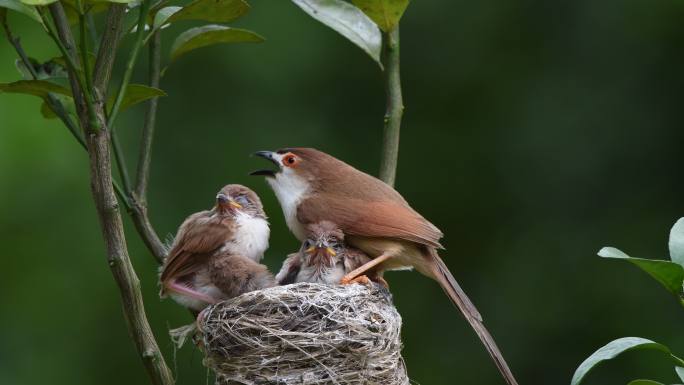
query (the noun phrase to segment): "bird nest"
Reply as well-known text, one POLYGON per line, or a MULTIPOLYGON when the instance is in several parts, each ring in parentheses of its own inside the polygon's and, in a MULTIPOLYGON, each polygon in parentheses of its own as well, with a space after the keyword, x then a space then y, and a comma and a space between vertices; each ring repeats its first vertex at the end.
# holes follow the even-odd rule
POLYGON ((303 384, 345 384, 404 385, 409 383, 403 359, 400 353, 402 346, 400 337, 401 317, 393 305, 389 291, 377 285, 367 286, 360 285, 334 286, 306 283, 280 286, 248 293, 205 309, 198 320, 202 346, 206 354, 205 364, 217 374, 217 384, 280 385, 303 384))

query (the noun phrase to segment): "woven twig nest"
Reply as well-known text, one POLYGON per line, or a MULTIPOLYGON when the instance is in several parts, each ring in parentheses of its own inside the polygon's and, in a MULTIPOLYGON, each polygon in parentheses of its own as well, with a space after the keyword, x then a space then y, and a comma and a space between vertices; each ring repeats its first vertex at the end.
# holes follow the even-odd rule
POLYGON ((405 385, 409 383, 401 353, 402 346, 400 336, 401 318, 392 303, 390 294, 378 285, 366 286, 361 285, 333 286, 305 283, 281 286, 244 294, 238 297, 209 307, 201 315, 198 322, 203 348, 206 354, 205 364, 217 374, 217 383, 232 383, 253 385, 330 384, 356 384, 405 385))

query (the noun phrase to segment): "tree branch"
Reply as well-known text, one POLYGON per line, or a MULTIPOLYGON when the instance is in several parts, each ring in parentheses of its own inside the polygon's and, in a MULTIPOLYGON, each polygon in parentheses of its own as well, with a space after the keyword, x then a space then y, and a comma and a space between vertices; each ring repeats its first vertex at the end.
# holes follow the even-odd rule
MULTIPOLYGON (((174 381, 159 349, 146 317, 140 289, 140 284, 132 265, 127 251, 121 215, 118 206, 111 173, 111 157, 109 143, 109 133, 107 129, 105 114, 101 104, 97 104, 93 112, 99 121, 100 129, 92 126, 83 109, 79 109, 79 115, 84 125, 90 163, 90 172, 91 188, 107 252, 107 260, 120 292, 125 317, 132 337, 150 378, 155 385, 172 385, 174 381)), ((66 47, 73 46, 73 37, 62 8, 61 15, 58 9, 53 12, 53 17, 61 39, 66 47)), ((101 48, 101 54, 110 56, 111 60, 101 61, 107 68, 97 69, 100 76, 99 88, 92 90, 96 95, 106 95, 107 82, 101 82, 102 75, 110 72, 115 53, 103 53, 101 48)), ((75 87, 75 95, 81 92, 73 78, 75 74, 70 72, 70 79, 75 87)))
POLYGON ((385 115, 384 120, 382 156, 379 177, 392 187, 395 181, 399 147, 400 127, 404 108, 401 88, 400 71, 400 50, 399 29, 398 25, 395 29, 389 32, 383 32, 383 47, 382 60, 384 68, 384 73, 385 87, 387 98, 385 115))
MULTIPOLYGON (((126 8, 126 4, 112 3, 106 16, 105 25, 100 42, 97 56, 95 64, 93 80, 94 88, 103 90, 107 88, 110 80, 113 63, 118 45, 121 37, 122 24, 126 8)), ((95 95, 98 99, 98 104, 102 105, 103 99, 106 95, 95 95)))
MULTIPOLYGON (((136 179, 136 185, 132 196, 133 204, 132 216, 136 228, 142 237, 146 245, 157 261, 161 264, 165 258, 166 250, 164 246, 151 224, 147 214, 147 189, 151 156, 151 151, 155 129, 158 98, 155 97, 149 101, 145 122, 142 133, 141 146, 139 155, 136 179)), ((161 35, 159 31, 153 33, 149 48, 149 85, 158 89, 160 81, 160 57, 161 35)))

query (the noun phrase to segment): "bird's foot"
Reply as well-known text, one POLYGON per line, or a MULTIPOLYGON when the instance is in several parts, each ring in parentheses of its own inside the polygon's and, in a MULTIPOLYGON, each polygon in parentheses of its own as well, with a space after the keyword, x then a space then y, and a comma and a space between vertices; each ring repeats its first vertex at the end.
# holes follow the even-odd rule
POLYGON ((375 282, 379 284, 384 287, 384 288, 389 290, 389 285, 387 281, 384 278, 380 277, 376 277, 372 280, 375 282))
POLYGON ((351 279, 345 276, 340 282, 341 285, 347 285, 357 283, 368 286, 372 285, 371 284, 371 280, 365 275, 361 275, 351 279))

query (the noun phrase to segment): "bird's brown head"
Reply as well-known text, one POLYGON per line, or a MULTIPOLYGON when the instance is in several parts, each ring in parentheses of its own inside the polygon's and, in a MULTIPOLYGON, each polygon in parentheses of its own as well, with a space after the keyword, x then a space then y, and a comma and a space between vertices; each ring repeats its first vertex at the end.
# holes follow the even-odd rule
POLYGON ((302 177, 310 177, 314 176, 320 172, 321 167, 324 167, 332 161, 338 161, 333 157, 315 149, 298 147, 299 148, 285 148, 274 151, 257 151, 254 155, 264 158, 274 163, 277 169, 261 169, 253 172, 249 175, 260 175, 269 178, 276 178, 282 175, 298 175, 302 177))
POLYGON ((318 223, 307 226, 307 237, 302 246, 302 250, 311 260, 322 259, 331 263, 337 257, 344 253, 345 248, 344 241, 344 234, 340 228, 334 223, 327 221, 323 221, 318 223))
POLYGON ((275 169, 263 169, 255 171, 250 174, 264 176, 275 192, 282 205, 284 197, 296 198, 301 196, 312 189, 317 190, 326 189, 337 183, 343 182, 344 171, 350 170, 351 166, 325 153, 312 148, 286 148, 275 151, 258 151, 254 155, 267 159, 275 165, 275 169))
POLYGON ((246 214, 253 217, 259 217, 266 218, 261 201, 256 193, 250 189, 242 185, 235 184, 231 184, 223 187, 216 195, 216 204, 215 209, 221 213, 234 216, 241 214, 246 214))

